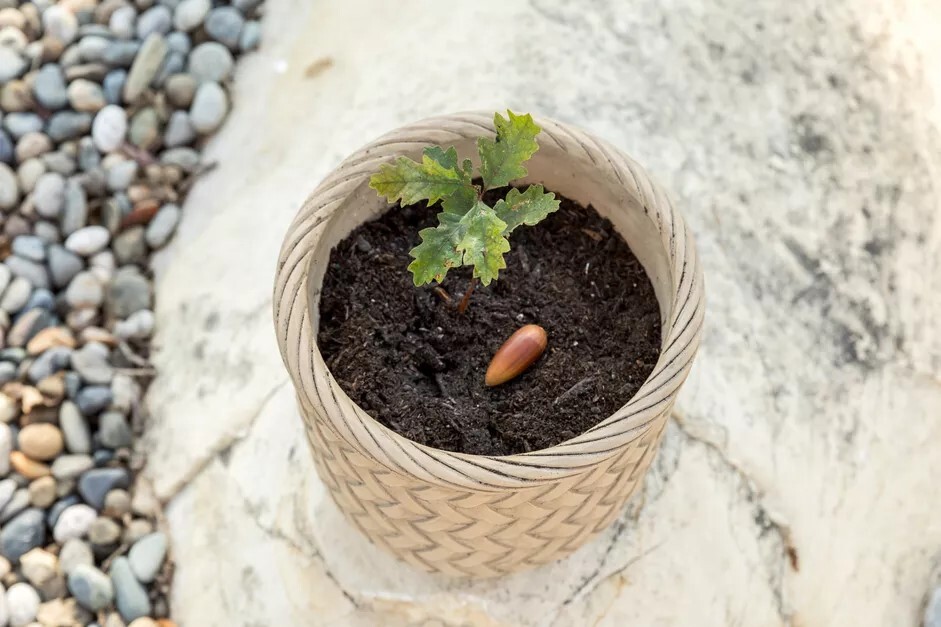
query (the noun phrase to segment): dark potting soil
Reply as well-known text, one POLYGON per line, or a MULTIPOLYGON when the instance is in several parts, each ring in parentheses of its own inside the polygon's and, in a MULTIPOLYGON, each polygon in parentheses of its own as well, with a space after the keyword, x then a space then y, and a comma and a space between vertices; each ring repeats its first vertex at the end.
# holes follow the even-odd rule
MULTIPOLYGON (((488 287, 478 286, 463 316, 447 305, 431 286, 415 288, 407 268, 410 250, 419 243, 418 230, 436 224, 437 206, 395 207, 375 221, 360 226, 332 251, 322 290, 318 343, 328 367, 349 396, 374 418, 411 440, 446 450, 486 455, 504 455, 551 447, 586 431, 626 403, 649 375, 659 355, 660 322, 658 305, 646 272, 607 219, 561 196, 561 208, 535 227, 522 226, 513 232, 506 267, 488 287), (517 329, 528 322, 544 326, 548 336, 548 350, 527 372, 509 383, 489 389, 483 376, 495 351, 517 329)), ((451 269, 442 287, 458 301, 470 281, 471 268, 451 269)), ((505 191, 490 192, 490 205, 505 191)))

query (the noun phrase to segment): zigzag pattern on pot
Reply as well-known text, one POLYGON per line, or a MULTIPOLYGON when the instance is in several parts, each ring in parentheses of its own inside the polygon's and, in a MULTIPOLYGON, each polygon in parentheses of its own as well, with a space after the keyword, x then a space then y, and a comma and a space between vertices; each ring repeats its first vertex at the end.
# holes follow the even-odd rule
POLYGON ((347 159, 311 194, 291 225, 280 254, 273 306, 279 346, 296 390, 318 471, 336 502, 360 530, 375 543, 421 569, 463 576, 494 576, 546 563, 568 554, 607 526, 637 487, 655 453, 676 393, 688 374, 700 337, 704 311, 701 270, 689 230, 663 191, 636 162, 604 142, 551 120, 537 119, 544 132, 539 136, 617 178, 657 227, 670 260, 674 289, 671 319, 665 322, 664 346, 658 364, 636 395, 612 416, 575 439, 549 449, 505 457, 473 456, 434 449, 409 441, 376 422, 346 396, 327 369, 315 345, 307 295, 308 268, 324 224, 352 191, 365 184, 381 163, 424 146, 494 134, 490 114, 468 113, 429 119, 387 134, 347 159))

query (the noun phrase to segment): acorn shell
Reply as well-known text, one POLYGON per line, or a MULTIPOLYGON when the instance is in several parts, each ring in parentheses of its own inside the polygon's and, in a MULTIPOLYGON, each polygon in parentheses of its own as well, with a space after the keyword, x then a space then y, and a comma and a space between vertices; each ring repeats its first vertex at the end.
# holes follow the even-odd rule
POLYGON ((489 364, 485 377, 486 386, 497 386, 513 379, 520 375, 540 357, 547 347, 547 333, 540 325, 530 324, 522 327, 512 334, 498 350, 489 364))

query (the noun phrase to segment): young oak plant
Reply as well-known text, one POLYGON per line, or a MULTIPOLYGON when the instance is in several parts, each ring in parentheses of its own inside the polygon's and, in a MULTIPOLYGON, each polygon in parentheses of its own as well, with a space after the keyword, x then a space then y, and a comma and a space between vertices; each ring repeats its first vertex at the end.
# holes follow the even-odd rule
POLYGON ((413 260, 408 267, 416 287, 433 282, 441 283, 451 268, 473 265, 473 279, 458 307, 463 312, 478 281, 486 286, 498 278, 499 270, 506 268, 504 254, 510 250, 509 235, 520 225, 535 225, 559 208, 559 201, 540 185, 531 185, 522 192, 514 187, 491 207, 482 200, 485 191, 506 186, 528 173, 524 165, 538 149, 536 137, 541 130, 529 114, 519 115, 507 110, 508 117, 495 113, 496 140, 480 137, 477 141, 482 185, 473 184, 473 164, 468 158, 459 163, 455 148, 427 147, 420 163, 403 156, 392 163, 381 165, 378 173, 371 177, 370 186, 391 203, 410 205, 424 200, 431 204, 441 201, 442 212, 438 214, 438 226, 419 231, 421 243, 409 252, 413 260))

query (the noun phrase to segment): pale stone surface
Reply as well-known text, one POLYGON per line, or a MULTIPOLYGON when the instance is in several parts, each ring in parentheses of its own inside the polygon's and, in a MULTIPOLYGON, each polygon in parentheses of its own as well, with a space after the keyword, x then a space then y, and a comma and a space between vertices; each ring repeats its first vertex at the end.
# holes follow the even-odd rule
POLYGON ((941 48, 934 37, 941 12, 918 0, 657 2, 497 1, 432 5, 417 0, 325 3, 268 0, 262 50, 239 64, 232 113, 206 154, 221 166, 197 185, 185 206, 178 235, 158 260, 156 384, 151 388, 148 477, 167 509, 176 574, 172 606, 181 627, 228 625, 762 625, 915 625, 935 580, 941 537, 941 420, 941 229, 938 175, 941 170, 941 48), (385 130, 437 112, 508 107, 538 112, 586 127, 630 152, 671 189, 695 234, 705 266, 708 298, 705 343, 644 489, 608 532, 564 562, 499 581, 465 583, 417 573, 374 549, 346 524, 315 475, 272 332, 270 296, 278 247, 292 215, 316 183, 345 155, 385 130))

